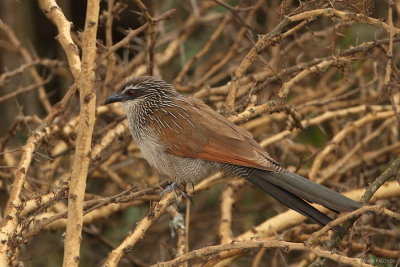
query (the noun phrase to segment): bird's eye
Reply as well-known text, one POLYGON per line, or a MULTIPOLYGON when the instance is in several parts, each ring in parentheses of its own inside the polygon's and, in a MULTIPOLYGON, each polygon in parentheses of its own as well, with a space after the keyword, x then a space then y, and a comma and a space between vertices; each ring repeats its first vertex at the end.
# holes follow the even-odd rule
POLYGON ((134 89, 130 89, 126 91, 125 94, 126 95, 131 97, 135 95, 135 90, 134 89))

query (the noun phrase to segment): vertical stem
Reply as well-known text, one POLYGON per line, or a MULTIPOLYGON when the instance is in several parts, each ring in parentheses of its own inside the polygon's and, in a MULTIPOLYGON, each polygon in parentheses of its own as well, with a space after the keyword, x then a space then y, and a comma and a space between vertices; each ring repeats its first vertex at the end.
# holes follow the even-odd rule
POLYGON ((66 232, 65 247, 63 265, 65 267, 71 267, 78 266, 79 262, 81 234, 83 221, 83 203, 89 164, 90 164, 90 157, 92 136, 95 120, 96 97, 95 90, 95 69, 96 47, 96 39, 99 11, 99 0, 89 0, 87 6, 85 29, 83 35, 82 60, 82 67, 80 76, 77 82, 80 93, 80 117, 78 126, 75 155, 72 170, 70 184, 68 204, 68 216, 66 232))

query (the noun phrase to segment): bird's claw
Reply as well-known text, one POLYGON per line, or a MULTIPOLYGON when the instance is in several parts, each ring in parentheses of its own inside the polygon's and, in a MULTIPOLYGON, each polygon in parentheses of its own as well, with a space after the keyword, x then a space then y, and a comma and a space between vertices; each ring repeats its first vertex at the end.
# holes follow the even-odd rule
POLYGON ((180 204, 177 192, 177 185, 175 182, 171 184, 166 187, 160 192, 160 196, 162 197, 169 192, 171 192, 172 191, 174 195, 177 206, 179 207, 179 203, 180 204))
POLYGON ((172 191, 175 197, 176 204, 178 207, 179 209, 180 203, 177 191, 180 191, 182 196, 190 200, 190 201, 193 207, 193 204, 194 206, 192 198, 184 191, 179 189, 179 187, 177 183, 174 182, 172 183, 166 187, 160 192, 160 196, 162 197, 167 193, 172 191))

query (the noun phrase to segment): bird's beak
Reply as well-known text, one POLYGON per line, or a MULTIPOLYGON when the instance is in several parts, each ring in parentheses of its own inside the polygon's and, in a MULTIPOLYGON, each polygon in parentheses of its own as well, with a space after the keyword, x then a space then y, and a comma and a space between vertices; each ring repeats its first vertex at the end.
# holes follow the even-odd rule
POLYGON ((115 92, 112 94, 105 100, 104 105, 111 104, 109 103, 119 102, 123 101, 123 97, 119 94, 116 92, 115 92))

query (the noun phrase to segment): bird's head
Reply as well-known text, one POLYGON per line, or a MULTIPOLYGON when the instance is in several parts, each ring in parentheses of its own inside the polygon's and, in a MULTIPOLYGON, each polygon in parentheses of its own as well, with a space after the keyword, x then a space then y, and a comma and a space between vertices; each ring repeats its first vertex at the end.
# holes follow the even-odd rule
POLYGON ((113 93, 106 99, 104 104, 108 104, 116 102, 122 102, 123 106, 135 106, 146 101, 148 103, 159 104, 164 101, 170 101, 177 93, 172 86, 161 79, 155 77, 149 76, 142 76, 131 79, 129 79, 121 83, 117 88, 116 92, 113 93))

